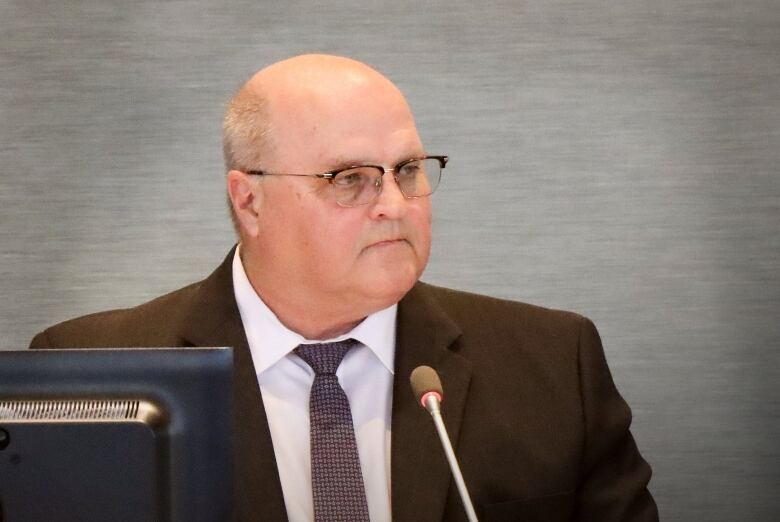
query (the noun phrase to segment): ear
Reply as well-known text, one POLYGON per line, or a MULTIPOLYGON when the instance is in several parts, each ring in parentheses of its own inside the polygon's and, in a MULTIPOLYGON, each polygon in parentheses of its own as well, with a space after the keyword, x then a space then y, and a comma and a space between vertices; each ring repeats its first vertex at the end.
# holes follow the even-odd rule
POLYGON ((257 237, 259 230, 259 224, 258 220, 260 211, 262 206, 262 191, 259 186, 260 184, 251 176, 236 170, 230 170, 226 177, 227 192, 230 199, 235 216, 243 234, 245 234, 249 237, 257 237))

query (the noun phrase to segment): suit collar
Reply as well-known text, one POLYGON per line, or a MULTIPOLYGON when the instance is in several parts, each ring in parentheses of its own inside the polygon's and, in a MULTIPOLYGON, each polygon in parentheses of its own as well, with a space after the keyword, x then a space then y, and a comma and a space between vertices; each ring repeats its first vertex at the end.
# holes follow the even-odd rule
POLYGON ((443 515, 451 479, 451 474, 439 440, 429 414, 418 404, 410 389, 409 376, 412 370, 421 364, 435 368, 441 377, 445 396, 442 405, 442 414, 453 445, 456 446, 471 375, 471 363, 456 353, 457 341, 462 333, 432 297, 430 286, 419 282, 400 302, 398 312, 392 423, 391 478, 393 520, 440 521, 443 515))

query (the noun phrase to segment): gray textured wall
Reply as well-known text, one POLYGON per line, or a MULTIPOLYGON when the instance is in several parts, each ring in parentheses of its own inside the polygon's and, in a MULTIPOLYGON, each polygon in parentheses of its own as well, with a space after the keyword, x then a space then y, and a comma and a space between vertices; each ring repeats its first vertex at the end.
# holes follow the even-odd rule
POLYGON ((371 63, 394 79, 408 95, 429 151, 451 155, 446 179, 435 199, 435 247, 425 278, 431 282, 578 311, 593 318, 601 330, 616 381, 634 409, 637 442, 656 470, 651 486, 665 521, 768 521, 780 518, 780 393, 780 320, 780 4, 776 0, 716 1, 481 1, 197 2, 0 0, 0 347, 23 347, 35 332, 53 322, 90 311, 134 304, 206 275, 233 243, 222 195, 219 123, 225 98, 255 69, 291 54, 312 51, 346 54, 371 63))

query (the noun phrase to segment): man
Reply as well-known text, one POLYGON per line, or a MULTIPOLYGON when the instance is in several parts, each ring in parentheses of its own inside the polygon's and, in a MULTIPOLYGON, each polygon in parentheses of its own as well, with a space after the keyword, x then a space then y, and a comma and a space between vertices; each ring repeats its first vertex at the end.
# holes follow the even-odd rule
POLYGON ((239 520, 329 520, 324 504, 358 502, 356 520, 439 521, 466 520, 463 509, 430 419, 408 390, 410 371, 423 363, 437 368, 444 385, 443 415, 481 520, 657 521, 656 507, 645 487, 651 476, 629 433, 630 412, 612 382, 596 330, 590 321, 577 315, 429 286, 418 281, 429 256, 431 211, 429 198, 447 158, 426 156, 409 108, 400 91, 378 72, 359 62, 334 56, 306 55, 279 62, 259 72, 238 91, 228 106, 224 128, 227 190, 240 244, 208 279, 137 307, 91 315, 52 327, 34 338, 32 347, 109 346, 234 346, 236 364, 236 515, 239 520), (313 347, 316 355, 346 345, 334 393, 345 393, 352 418, 343 442, 321 444, 316 417, 319 372, 303 352, 312 341, 337 343, 313 347), (321 453, 329 444, 347 452, 359 479, 335 490, 350 500, 328 498, 326 476, 341 484, 343 470, 321 469, 340 466, 342 456, 321 453))

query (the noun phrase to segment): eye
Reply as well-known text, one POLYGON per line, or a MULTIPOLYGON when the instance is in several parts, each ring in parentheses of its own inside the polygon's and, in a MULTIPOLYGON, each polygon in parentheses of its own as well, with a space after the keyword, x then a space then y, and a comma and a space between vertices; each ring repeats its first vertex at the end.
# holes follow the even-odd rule
POLYGON ((415 161, 404 164, 397 172, 398 177, 407 178, 413 178, 420 174, 422 170, 422 166, 420 161, 415 161))
POLYGON ((339 172, 333 179, 335 185, 346 188, 363 186, 371 176, 360 168, 356 168, 339 172))

